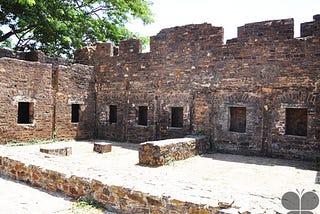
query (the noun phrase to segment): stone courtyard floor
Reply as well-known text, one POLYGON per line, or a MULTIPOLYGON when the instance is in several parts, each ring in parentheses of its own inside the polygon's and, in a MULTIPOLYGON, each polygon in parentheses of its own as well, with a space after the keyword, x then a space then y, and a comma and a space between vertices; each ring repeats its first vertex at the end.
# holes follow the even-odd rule
MULTIPOLYGON (((281 206, 281 196, 288 191, 315 191, 320 198, 320 185, 314 183, 318 172, 312 168, 312 163, 299 161, 285 160, 214 153, 193 157, 186 160, 176 161, 164 166, 152 168, 138 165, 138 151, 139 145, 133 144, 112 142, 112 152, 103 154, 93 152, 93 141, 68 141, 53 143, 60 146, 72 146, 72 155, 65 157, 56 156, 40 153, 38 149, 52 146, 48 144, 13 147, 0 146, 0 155, 29 164, 37 165, 42 168, 57 171, 65 174, 99 180, 105 184, 122 186, 157 196, 168 196, 173 199, 201 204, 207 204, 217 206, 218 202, 233 203, 233 208, 224 211, 228 213, 235 213, 248 211, 252 213, 287 213, 288 211, 281 206)), ((320 205, 312 212, 320 214, 320 205)))

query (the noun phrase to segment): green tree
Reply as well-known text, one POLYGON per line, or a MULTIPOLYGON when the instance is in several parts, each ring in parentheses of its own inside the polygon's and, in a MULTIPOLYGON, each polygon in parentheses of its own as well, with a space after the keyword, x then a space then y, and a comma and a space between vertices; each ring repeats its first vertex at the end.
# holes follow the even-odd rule
POLYGON ((33 50, 41 50, 49 56, 61 56, 65 55, 71 58, 74 50, 97 41, 110 41, 116 44, 121 40, 135 35, 124 26, 130 19, 140 19, 144 24, 148 24, 152 22, 152 14, 149 7, 151 3, 147 0, 2 0, 0 4, 0 46, 12 47, 16 50, 24 51, 33 50), (14 45, 12 37, 16 37, 14 45))
POLYGON ((36 4, 35 3, 35 0, 15 0, 21 4, 32 5, 36 4))

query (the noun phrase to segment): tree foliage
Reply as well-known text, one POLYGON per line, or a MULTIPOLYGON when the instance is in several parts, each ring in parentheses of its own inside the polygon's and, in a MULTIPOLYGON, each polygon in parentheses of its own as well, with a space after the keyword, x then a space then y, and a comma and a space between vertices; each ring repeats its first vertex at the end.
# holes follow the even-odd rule
POLYGON ((148 24, 152 22, 152 14, 149 7, 151 3, 147 0, 2 0, 0 6, 0 38, 0 46, 14 47, 15 50, 25 51, 30 50, 41 50, 50 56, 58 56, 65 55, 70 57, 75 49, 79 48, 97 41, 110 41, 116 44, 123 39, 134 35, 126 29, 125 24, 132 18, 142 20, 143 24, 148 24), (17 37, 15 44, 12 44, 12 37, 17 37))
POLYGON ((28 5, 34 5, 35 4, 35 0, 16 0, 18 3, 28 5))

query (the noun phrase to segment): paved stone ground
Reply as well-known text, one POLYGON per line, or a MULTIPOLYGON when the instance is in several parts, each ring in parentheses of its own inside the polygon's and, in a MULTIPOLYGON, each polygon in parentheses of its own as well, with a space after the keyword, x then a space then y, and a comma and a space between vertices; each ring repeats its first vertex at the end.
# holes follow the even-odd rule
POLYGON ((9 179, 0 177, 0 213, 7 214, 42 214, 46 213, 48 214, 52 213, 59 214, 97 214, 110 213, 105 211, 101 209, 97 209, 89 206, 80 206, 79 203, 74 202, 68 197, 63 196, 59 194, 45 191, 35 188, 26 185, 26 184, 9 179))
MULTIPOLYGON (((234 202, 234 208, 228 210, 229 213, 236 213, 246 211, 253 213, 287 213, 281 204, 281 198, 284 193, 298 190, 315 191, 320 198, 320 185, 315 183, 317 171, 311 169, 312 163, 305 162, 235 155, 217 154, 210 154, 198 156, 181 161, 177 161, 169 165, 155 168, 146 167, 138 165, 138 145, 125 143, 113 143, 112 152, 103 154, 93 152, 93 142, 80 142, 70 141, 55 143, 61 146, 71 146, 73 155, 66 157, 61 157, 40 153, 38 149, 49 147, 51 145, 39 145, 15 147, 0 146, 0 156, 6 156, 30 164, 72 175, 97 179, 106 184, 123 186, 158 196, 165 195, 179 200, 216 206, 220 202, 234 202)), ((320 206, 318 206, 314 213, 320 213, 320 206)))

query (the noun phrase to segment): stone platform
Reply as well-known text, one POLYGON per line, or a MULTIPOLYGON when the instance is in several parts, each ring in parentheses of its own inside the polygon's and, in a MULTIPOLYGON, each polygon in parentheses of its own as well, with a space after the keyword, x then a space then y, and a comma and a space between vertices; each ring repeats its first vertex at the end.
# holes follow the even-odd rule
MULTIPOLYGON (((208 154, 194 157, 157 168, 144 167, 139 165, 138 152, 139 145, 113 142, 113 152, 105 154, 98 154, 92 150, 93 142, 58 142, 57 146, 73 148, 72 155, 63 157, 59 156, 52 156, 39 152, 40 145, 17 147, 0 146, 0 174, 7 176, 53 191, 61 192, 72 197, 89 195, 109 209, 126 213, 242 213, 246 211, 253 213, 284 213, 288 212, 281 206, 281 197, 285 192, 300 190, 310 191, 315 190, 319 196, 319 184, 315 184, 315 179, 318 171, 310 169, 312 163, 305 162, 221 154, 208 154)), ((320 207, 318 207, 315 213, 320 213, 320 207)))
POLYGON ((197 155, 206 153, 210 147, 210 145, 207 136, 188 136, 184 138, 169 139, 165 140, 154 141, 150 141, 140 144, 139 153, 139 164, 151 166, 161 166, 173 161, 179 160, 183 160, 191 157, 197 155))

